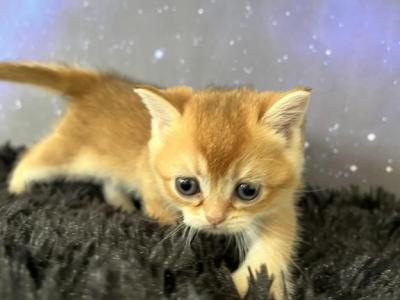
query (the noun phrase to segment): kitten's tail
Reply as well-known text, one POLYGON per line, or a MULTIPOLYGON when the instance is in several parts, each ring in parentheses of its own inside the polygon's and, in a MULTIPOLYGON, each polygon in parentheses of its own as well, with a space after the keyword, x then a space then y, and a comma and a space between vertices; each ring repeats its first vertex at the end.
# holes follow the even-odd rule
POLYGON ((89 90, 91 86, 93 86, 100 81, 102 74, 93 71, 72 67, 66 65, 31 63, 22 63, 0 62, 0 80, 6 80, 20 83, 31 84, 45 87, 70 96, 77 96, 89 90))

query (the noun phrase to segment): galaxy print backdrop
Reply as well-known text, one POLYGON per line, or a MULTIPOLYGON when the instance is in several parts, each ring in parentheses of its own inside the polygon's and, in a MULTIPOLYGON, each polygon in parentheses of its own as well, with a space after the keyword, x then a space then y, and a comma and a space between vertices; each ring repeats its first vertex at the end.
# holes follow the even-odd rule
MULTIPOLYGON (((314 88, 308 121, 307 150, 307 176, 310 182, 324 187, 357 184, 366 187, 380 185, 400 194, 400 2, 396 0, 372 1, 353 0, 275 1, 206 0, 202 1, 96 0, 73 1, 65 0, 24 0, 14 1, 0 0, 0 60, 21 60, 60 61, 104 69, 112 69, 124 74, 163 85, 187 84, 198 88, 213 84, 232 86, 249 84, 259 89, 288 89, 298 85, 306 85, 314 88)), ((51 125, 63 111, 64 104, 59 97, 32 87, 0 83, 0 142, 10 141, 14 144, 30 144, 46 133, 51 125)))

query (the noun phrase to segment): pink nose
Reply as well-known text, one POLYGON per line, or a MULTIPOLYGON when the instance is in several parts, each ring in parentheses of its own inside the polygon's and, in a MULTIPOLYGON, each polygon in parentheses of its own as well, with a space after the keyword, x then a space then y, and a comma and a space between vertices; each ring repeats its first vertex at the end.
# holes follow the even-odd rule
POLYGON ((215 215, 206 215, 206 218, 210 224, 215 225, 217 225, 223 222, 226 218, 226 216, 222 214, 219 214, 215 215))

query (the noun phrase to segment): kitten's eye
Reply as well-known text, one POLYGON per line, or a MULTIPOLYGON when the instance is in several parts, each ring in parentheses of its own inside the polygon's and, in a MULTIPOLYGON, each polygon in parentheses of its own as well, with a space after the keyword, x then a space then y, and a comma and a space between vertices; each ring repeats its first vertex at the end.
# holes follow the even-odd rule
POLYGON ((179 193, 185 196, 192 196, 200 192, 200 190, 198 182, 195 178, 187 177, 180 177, 176 178, 175 183, 176 188, 179 193))
POLYGON ((235 192, 237 197, 245 201, 250 201, 254 199, 258 196, 260 190, 260 186, 257 184, 245 183, 241 183, 237 185, 235 192))

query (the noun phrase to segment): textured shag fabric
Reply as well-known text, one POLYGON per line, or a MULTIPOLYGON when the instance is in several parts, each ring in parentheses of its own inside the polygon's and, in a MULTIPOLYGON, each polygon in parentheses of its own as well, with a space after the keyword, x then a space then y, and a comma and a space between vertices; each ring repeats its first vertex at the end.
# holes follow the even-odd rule
MULTIPOLYGON (((86 184, 58 183, 50 185, 39 185, 29 194, 16 198, 11 197, 6 191, 6 179, 19 152, 5 145, 0 151, 0 299, 52 299, 239 299, 229 275, 236 264, 232 246, 228 246, 223 239, 201 235, 196 237, 189 246, 179 233, 173 238, 165 238, 171 230, 143 216, 139 211, 130 215, 115 211, 104 203, 98 187, 86 184)), ((372 190, 368 193, 361 193, 355 188, 338 190, 320 191, 307 190, 299 203, 303 229, 297 264, 300 270, 295 272, 296 294, 295 299, 400 299, 400 203, 398 198, 379 189, 372 190)), ((253 281, 247 299, 266 299, 269 282, 263 272, 261 280, 253 281)))

